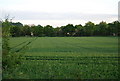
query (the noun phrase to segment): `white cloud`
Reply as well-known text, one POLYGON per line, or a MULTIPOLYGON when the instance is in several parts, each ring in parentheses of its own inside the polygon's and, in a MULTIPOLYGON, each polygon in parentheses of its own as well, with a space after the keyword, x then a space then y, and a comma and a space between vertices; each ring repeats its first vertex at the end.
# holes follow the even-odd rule
POLYGON ((1 2, 0 4, 2 4, 1 7, 8 10, 21 11, 32 11, 37 12, 35 11, 40 12, 62 12, 60 13, 69 12, 78 12, 82 13, 80 12, 87 13, 102 13, 106 14, 111 13, 111 14, 114 13, 114 15, 117 11, 117 5, 119 0, 3 0, 2 3, 3 1, 3 5, 1 2))
POLYGON ((82 24, 87 22, 88 21, 92 21, 96 23, 97 23, 103 20, 104 21, 111 22, 115 20, 117 20, 118 6, 117 7, 118 3, 119 0, 0 0, 0 16, 3 18, 6 14, 10 14, 11 17, 15 16, 15 20, 13 21, 18 21, 23 23, 26 24, 42 24, 44 25, 49 24, 54 26, 58 26, 63 25, 70 23, 77 24, 82 24))

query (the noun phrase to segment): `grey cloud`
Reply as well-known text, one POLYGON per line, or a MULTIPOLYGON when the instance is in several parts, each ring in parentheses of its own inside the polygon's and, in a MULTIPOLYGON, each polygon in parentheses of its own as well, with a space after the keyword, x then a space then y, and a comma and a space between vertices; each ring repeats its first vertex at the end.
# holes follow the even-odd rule
POLYGON ((120 2, 119 0, 118 7, 118 19, 120 22, 120 2))
POLYGON ((115 14, 90 14, 76 13, 51 13, 37 12, 22 12, 18 11, 20 12, 12 12, 11 15, 16 17, 15 18, 15 19, 22 20, 88 20, 86 21, 92 20, 90 21, 97 20, 102 20, 112 18, 117 18, 117 15, 115 14))

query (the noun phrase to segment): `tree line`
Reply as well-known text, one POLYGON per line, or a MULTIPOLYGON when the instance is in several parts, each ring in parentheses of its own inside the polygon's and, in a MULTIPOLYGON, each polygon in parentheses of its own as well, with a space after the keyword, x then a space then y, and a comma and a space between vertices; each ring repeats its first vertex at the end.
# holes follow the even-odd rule
MULTIPOLYGON (((69 24, 65 26, 57 27, 55 28, 49 25, 44 26, 38 25, 37 26, 33 25, 32 26, 26 25, 21 24, 23 23, 18 22, 14 23, 15 22, 10 22, 11 26, 10 29, 10 33, 12 37, 28 36, 44 37, 73 37, 88 36, 119 36, 120 34, 120 23, 119 21, 115 21, 111 23, 107 23, 103 21, 98 24, 94 24, 94 23, 90 21, 84 24, 86 25, 82 26, 81 24, 77 25, 74 26, 73 24, 69 24)), ((6 23, 4 22, 3 21, 2 26, 5 27, 6 23)))

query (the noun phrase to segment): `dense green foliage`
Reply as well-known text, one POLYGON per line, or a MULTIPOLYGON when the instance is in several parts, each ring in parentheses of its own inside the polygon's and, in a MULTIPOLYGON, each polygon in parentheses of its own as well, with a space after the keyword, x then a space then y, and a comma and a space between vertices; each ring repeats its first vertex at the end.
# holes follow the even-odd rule
POLYGON ((11 51, 15 51, 19 50, 19 52, 23 52, 23 53, 22 57, 23 61, 22 65, 17 68, 11 69, 11 72, 7 71, 6 70, 3 74, 3 78, 16 79, 118 79, 119 72, 118 71, 118 46, 118 38, 116 37, 37 37, 39 38, 33 37, 13 37, 11 38, 10 39, 10 45, 11 51), (26 46, 28 48, 24 49, 20 49, 26 46))
POLYGON ((3 21, 2 24, 2 67, 3 71, 6 70, 13 68, 17 67, 15 66, 19 64, 20 64, 21 60, 19 59, 17 58, 19 58, 19 54, 14 52, 11 52, 10 49, 9 43, 9 39, 11 35, 10 32, 10 28, 11 30, 12 25, 8 20, 7 18, 4 23, 3 21))
POLYGON ((21 23, 17 22, 19 23, 12 23, 11 22, 12 26, 10 30, 11 34, 13 37, 24 36, 35 36, 42 37, 46 36, 51 37, 57 37, 72 36, 72 37, 75 36, 118 36, 120 35, 120 31, 117 29, 120 29, 120 22, 116 21, 106 24, 108 23, 101 21, 103 22, 98 23, 100 24, 95 24, 91 22, 87 22, 84 27, 83 25, 82 27, 81 23, 80 25, 75 25, 75 26, 72 24, 68 24, 68 25, 55 28, 49 25, 45 26, 44 27, 40 25, 37 26, 33 25, 35 26, 24 25, 24 27, 21 23))

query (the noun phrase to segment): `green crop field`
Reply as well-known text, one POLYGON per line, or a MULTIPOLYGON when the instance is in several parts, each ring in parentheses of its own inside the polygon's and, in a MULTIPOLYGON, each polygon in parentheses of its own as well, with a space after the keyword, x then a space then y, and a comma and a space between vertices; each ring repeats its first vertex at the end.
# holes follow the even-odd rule
POLYGON ((13 37, 15 38, 10 38, 10 41, 9 41, 11 49, 11 52, 20 52, 22 55, 22 57, 21 57, 23 60, 22 64, 10 72, 7 72, 3 73, 3 78, 18 79, 117 79, 118 77, 119 72, 118 71, 118 58, 120 58, 118 55, 118 38, 116 37, 13 37))

